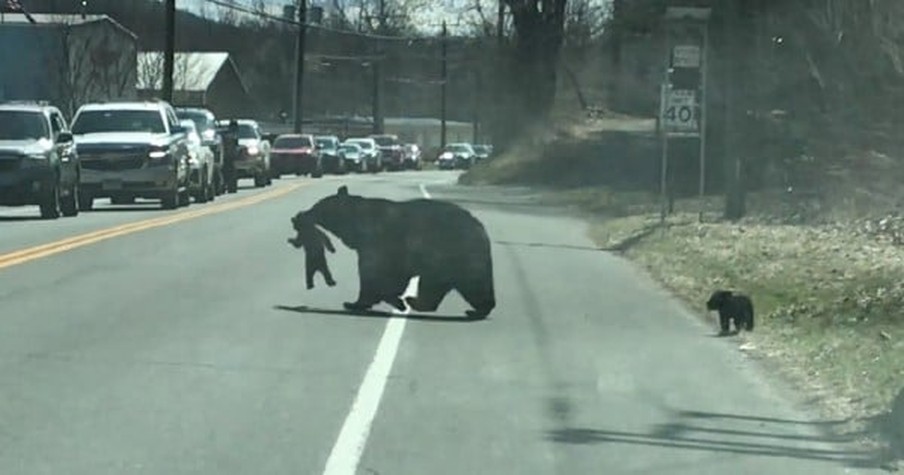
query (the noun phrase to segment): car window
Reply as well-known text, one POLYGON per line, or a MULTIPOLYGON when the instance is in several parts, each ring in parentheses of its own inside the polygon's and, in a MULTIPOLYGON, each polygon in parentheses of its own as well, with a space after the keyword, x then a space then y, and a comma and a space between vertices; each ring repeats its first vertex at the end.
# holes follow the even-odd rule
POLYGON ((73 133, 79 135, 91 133, 118 132, 131 132, 166 133, 165 123, 159 110, 87 110, 78 114, 72 127, 73 133))
POLYGON ((274 143, 274 147, 285 148, 295 148, 312 147, 311 139, 308 137, 278 137, 274 143))
POLYGON ((43 113, 34 111, 25 111, 5 110, 0 112, 0 140, 24 140, 46 138, 50 138, 50 132, 47 122, 43 113))
POLYGON ((238 137, 241 139, 256 139, 260 138, 258 131, 253 125, 245 123, 245 124, 240 123, 238 129, 238 137))
POLYGON ((58 113, 52 112, 50 114, 50 122, 52 134, 54 138, 58 136, 64 129, 58 117, 58 113))

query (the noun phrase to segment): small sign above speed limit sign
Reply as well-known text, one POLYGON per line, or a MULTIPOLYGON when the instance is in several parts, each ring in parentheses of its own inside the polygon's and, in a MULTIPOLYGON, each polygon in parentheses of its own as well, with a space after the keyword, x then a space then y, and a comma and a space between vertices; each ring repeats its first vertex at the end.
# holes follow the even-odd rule
POLYGON ((696 92, 691 90, 665 90, 664 97, 661 121, 664 126, 666 131, 671 133, 694 134, 699 133, 699 123, 697 115, 697 109, 696 92))

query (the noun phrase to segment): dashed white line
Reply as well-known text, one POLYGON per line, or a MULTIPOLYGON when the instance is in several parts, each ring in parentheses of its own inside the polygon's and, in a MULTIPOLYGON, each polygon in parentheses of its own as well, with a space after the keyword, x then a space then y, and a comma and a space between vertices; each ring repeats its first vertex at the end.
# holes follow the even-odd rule
POLYGON ((431 199, 431 196, 427 190, 425 185, 424 184, 420 184, 419 187, 422 194, 425 198, 430 199, 431 199))
MULTIPOLYGON (((407 318, 394 316, 389 318, 373 359, 367 371, 350 410, 344 422, 337 439, 329 455, 323 475, 355 475, 366 445, 371 428, 380 404, 401 340, 407 322, 407 318)), ((414 277, 404 295, 409 295, 416 287, 419 277, 414 277)), ((425 198, 430 200, 431 196, 422 183, 419 189, 425 198)))

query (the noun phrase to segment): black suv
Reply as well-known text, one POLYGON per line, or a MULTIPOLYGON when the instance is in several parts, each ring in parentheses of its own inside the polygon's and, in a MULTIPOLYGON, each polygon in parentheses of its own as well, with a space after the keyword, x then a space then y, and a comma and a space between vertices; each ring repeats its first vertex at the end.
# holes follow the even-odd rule
POLYGON ((74 216, 78 214, 80 163, 74 147, 73 137, 61 112, 55 107, 40 103, 9 103, 0 103, 0 205, 12 206, 39 205, 42 219, 55 219, 61 216, 74 216))

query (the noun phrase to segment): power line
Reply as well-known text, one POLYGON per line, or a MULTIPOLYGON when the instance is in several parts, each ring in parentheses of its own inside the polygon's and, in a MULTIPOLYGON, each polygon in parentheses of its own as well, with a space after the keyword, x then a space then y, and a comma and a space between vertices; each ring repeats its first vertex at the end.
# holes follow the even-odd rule
MULTIPOLYGON (((431 41, 436 39, 429 36, 422 36, 404 35, 400 36, 375 34, 352 31, 329 27, 313 23, 305 22, 307 28, 350 36, 379 40, 398 41, 409 41, 424 40, 431 41)), ((223 0, 204 0, 207 2, 225 8, 261 18, 295 26, 300 26, 300 22, 295 20, 227 2, 223 0)))

